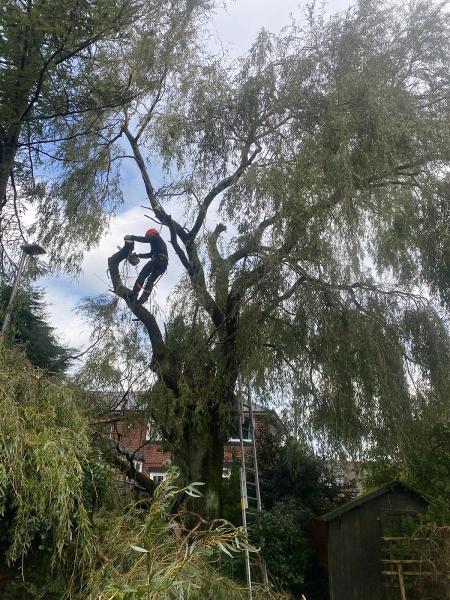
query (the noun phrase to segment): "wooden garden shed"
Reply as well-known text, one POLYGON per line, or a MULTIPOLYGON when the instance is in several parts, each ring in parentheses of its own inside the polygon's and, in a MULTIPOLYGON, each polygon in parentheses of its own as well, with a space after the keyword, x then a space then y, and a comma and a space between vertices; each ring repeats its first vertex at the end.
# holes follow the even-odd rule
MULTIPOLYGON (((391 540, 401 538, 406 516, 415 518, 427 508, 428 502, 420 493, 401 481, 394 481, 386 485, 352 500, 315 521, 314 530, 322 565, 328 572, 330 600, 409 600, 404 591, 401 561, 387 561, 386 556, 386 544, 391 540)), ((414 560, 402 562, 411 567, 414 560)))

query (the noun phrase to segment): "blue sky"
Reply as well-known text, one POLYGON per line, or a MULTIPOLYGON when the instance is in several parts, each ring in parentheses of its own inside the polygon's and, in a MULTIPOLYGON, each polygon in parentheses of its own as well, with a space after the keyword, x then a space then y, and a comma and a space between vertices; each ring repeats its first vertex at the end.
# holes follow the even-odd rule
MULTIPOLYGON (((135 166, 131 162, 123 168, 122 187, 126 201, 112 223, 109 231, 99 242, 98 246, 86 254, 82 267, 82 272, 76 279, 65 276, 43 278, 37 283, 46 290, 49 318, 61 340, 73 347, 82 348, 89 343, 89 328, 74 311, 81 297, 106 293, 109 287, 106 272, 107 258, 121 242, 124 235, 131 233, 141 235, 152 223, 143 216, 145 212, 139 205, 147 203, 142 182, 135 166)), ((251 45, 258 31, 263 28, 276 32, 289 22, 291 14, 299 21, 303 13, 298 0, 231 0, 226 8, 218 8, 211 22, 211 43, 213 47, 217 44, 217 50, 222 45, 229 54, 236 57, 245 53, 251 45)), ((154 300, 164 311, 169 296, 179 278, 180 271, 177 259, 169 246, 169 270, 158 284, 154 300)), ((352 3, 348 0, 331 0, 328 4, 328 12, 333 13, 344 10, 352 3)), ((130 276, 134 273, 130 265, 130 276)), ((132 284, 131 276, 128 284, 132 284)))

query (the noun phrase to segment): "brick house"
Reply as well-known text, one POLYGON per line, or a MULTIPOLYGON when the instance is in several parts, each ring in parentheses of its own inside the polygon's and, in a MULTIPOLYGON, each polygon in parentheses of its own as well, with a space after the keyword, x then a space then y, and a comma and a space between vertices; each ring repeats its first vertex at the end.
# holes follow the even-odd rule
MULTIPOLYGON (((163 444, 155 433, 156 429, 152 423, 137 425, 129 425, 124 421, 120 421, 111 426, 110 438, 119 443, 132 452, 136 451, 136 468, 157 483, 163 480, 164 476, 170 465, 171 454, 163 449, 163 444)), ((253 403, 253 409, 256 437, 259 431, 267 430, 274 435, 282 431, 282 423, 275 411, 253 403)), ((223 472, 225 477, 229 476, 233 460, 239 460, 241 451, 238 430, 238 422, 236 421, 235 430, 225 447, 223 472)), ((250 452, 251 446, 251 429, 248 415, 244 414, 243 433, 244 443, 250 452)))

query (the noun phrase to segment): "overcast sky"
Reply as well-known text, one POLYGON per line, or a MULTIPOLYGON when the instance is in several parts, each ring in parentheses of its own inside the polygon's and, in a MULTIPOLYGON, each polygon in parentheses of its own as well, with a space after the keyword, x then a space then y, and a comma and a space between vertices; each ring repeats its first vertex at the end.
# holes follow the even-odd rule
MULTIPOLYGON (((75 280, 66 276, 46 278, 37 283, 46 289, 49 318, 62 342, 76 348, 84 347, 89 342, 89 328, 73 310, 82 297, 96 295, 107 292, 109 286, 106 272, 107 258, 121 242, 124 235, 132 233, 141 235, 151 223, 142 217, 144 212, 139 206, 146 200, 142 184, 137 172, 126 169, 122 184, 124 195, 127 200, 125 208, 117 216, 112 223, 109 233, 103 237, 97 248, 86 254, 83 264, 82 274, 75 280), (137 199, 136 206, 130 208, 129 198, 137 199)), ((221 44, 230 55, 235 57, 244 54, 249 48, 261 27, 276 32, 289 22, 292 14, 297 21, 302 19, 304 3, 300 3, 296 0, 230 0, 226 8, 217 9, 211 23, 212 31, 217 40, 217 48, 221 44)), ((179 271, 176 258, 169 246, 169 270, 157 285, 156 300, 161 309, 165 308, 166 300, 177 280, 179 271)), ((331 14, 344 10, 352 3, 348 0, 329 0, 328 10, 331 14)), ((132 285, 132 277, 127 285, 132 285)))

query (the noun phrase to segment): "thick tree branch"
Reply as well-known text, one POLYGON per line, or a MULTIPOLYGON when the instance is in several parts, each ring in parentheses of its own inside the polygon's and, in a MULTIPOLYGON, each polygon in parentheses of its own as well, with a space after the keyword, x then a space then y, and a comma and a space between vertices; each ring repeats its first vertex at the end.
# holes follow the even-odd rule
POLYGON ((215 229, 208 239, 207 245, 209 257, 214 269, 215 268, 222 264, 224 260, 217 247, 218 238, 221 234, 226 231, 226 226, 220 222, 215 228, 215 229))
POLYGON ((218 305, 207 290, 203 266, 198 256, 198 253, 193 240, 189 240, 186 244, 186 248, 189 259, 189 265, 188 273, 195 292, 200 302, 212 319, 213 323, 216 327, 220 326, 224 318, 223 314, 218 305))
POLYGON ((210 316, 214 324, 217 326, 222 322, 223 316, 219 308, 212 297, 208 292, 205 280, 204 273, 193 238, 190 238, 184 228, 169 215, 158 202, 157 195, 152 184, 136 139, 131 133, 126 122, 122 129, 130 144, 142 177, 148 198, 156 217, 161 223, 169 228, 172 244, 183 265, 187 271, 194 289, 202 305, 210 316), (184 243, 186 250, 186 254, 182 249, 177 242, 179 238, 184 243))
POLYGON ((129 142, 142 177, 148 198, 151 206, 156 216, 160 222, 170 228, 172 225, 177 235, 184 243, 186 240, 188 235, 184 228, 169 215, 158 202, 157 194, 153 186, 145 164, 145 162, 141 152, 136 137, 130 132, 127 121, 122 128, 122 130, 129 142))
POLYGON ((190 264, 188 259, 185 253, 178 243, 177 231, 174 223, 170 215, 168 215, 167 224, 170 234, 171 239, 171 243, 175 251, 181 262, 187 271, 191 270, 190 269, 190 264))
POLYGON ((229 283, 230 265, 221 255, 217 246, 219 236, 226 230, 226 226, 221 223, 216 226, 216 227, 213 233, 209 236, 207 244, 208 254, 211 262, 212 274, 215 279, 215 301, 220 306, 225 306, 226 296, 227 298, 229 283))
POLYGON ((262 221, 257 227, 253 235, 246 237, 243 242, 240 248, 226 258, 230 265, 234 265, 240 260, 263 249, 260 245, 261 239, 265 229, 276 223, 279 216, 274 214, 273 216, 262 221))
POLYGON ((117 453, 111 452, 110 459, 113 464, 123 473, 132 479, 152 497, 157 486, 157 484, 151 479, 136 469, 133 462, 133 457, 131 452, 127 451, 124 447, 117 443, 115 449, 117 453), (126 458, 121 458, 122 455, 126 458))
POLYGON ((245 171, 253 162, 258 154, 261 150, 261 148, 257 147, 250 156, 244 152, 239 166, 233 174, 223 179, 213 187, 205 197, 200 207, 198 216, 193 226, 188 235, 191 239, 195 238, 205 220, 208 209, 212 202, 218 195, 237 181, 245 171))

